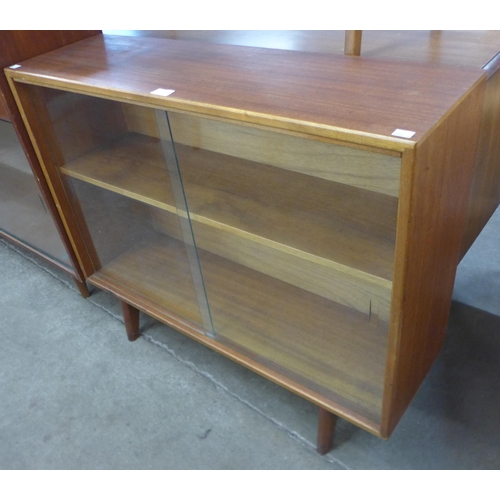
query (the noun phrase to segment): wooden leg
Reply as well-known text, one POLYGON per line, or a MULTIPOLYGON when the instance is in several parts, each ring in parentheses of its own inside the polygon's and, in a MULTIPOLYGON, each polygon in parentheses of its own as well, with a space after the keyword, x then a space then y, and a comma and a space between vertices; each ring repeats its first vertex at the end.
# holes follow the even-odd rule
POLYGON ((123 301, 121 301, 121 305, 122 309, 127 336, 129 341, 133 341, 137 340, 140 336, 139 325, 139 310, 123 301))
POLYGON ((332 448, 333 444, 333 440, 337 416, 326 410, 320 407, 319 412, 318 432, 317 437, 317 452, 322 455, 327 454, 332 448))
POLYGON ((90 293, 86 284, 79 281, 75 278, 73 278, 74 282, 83 298, 88 298, 90 295, 90 293))

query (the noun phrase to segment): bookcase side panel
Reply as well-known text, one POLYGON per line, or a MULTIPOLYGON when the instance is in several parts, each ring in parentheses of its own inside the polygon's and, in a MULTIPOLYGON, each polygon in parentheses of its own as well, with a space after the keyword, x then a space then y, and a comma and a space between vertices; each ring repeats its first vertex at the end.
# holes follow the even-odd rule
POLYGON ((403 155, 402 190, 400 194, 400 207, 396 248, 396 262, 385 388, 381 436, 388 438, 411 401, 440 351, 444 342, 452 293, 466 219, 468 195, 472 178, 479 129, 480 115, 485 83, 483 78, 415 149, 403 155))
POLYGON ((482 107, 481 124, 474 174, 470 192, 467 220, 461 252, 461 258, 465 255, 499 205, 500 199, 500 74, 498 70, 486 81, 485 96, 482 107))

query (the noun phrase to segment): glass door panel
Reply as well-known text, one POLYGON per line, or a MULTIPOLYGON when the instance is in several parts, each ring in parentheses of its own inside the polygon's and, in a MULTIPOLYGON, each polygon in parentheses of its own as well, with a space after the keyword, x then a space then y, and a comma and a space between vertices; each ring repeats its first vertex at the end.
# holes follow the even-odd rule
POLYGON ((214 336, 219 341, 306 388, 376 422, 380 422, 393 271, 399 179, 399 159, 372 152, 209 119, 168 112, 181 177, 214 328, 214 336))
POLYGON ((43 200, 36 180, 27 160, 14 128, 10 122, 0 120, 0 230, 16 240, 58 262, 66 268, 72 268, 70 260, 53 219, 43 200))
POLYGON ((207 320, 206 301, 203 288, 191 277, 201 275, 193 248, 185 244, 183 218, 178 212, 174 193, 155 120, 142 122, 141 115, 149 116, 151 110, 98 98, 48 89, 33 89, 32 99, 43 126, 56 179, 69 198, 73 215, 96 271, 90 278, 90 282, 116 293, 132 296, 137 306, 152 311, 166 311, 177 320, 185 321, 201 333, 212 330, 207 320))

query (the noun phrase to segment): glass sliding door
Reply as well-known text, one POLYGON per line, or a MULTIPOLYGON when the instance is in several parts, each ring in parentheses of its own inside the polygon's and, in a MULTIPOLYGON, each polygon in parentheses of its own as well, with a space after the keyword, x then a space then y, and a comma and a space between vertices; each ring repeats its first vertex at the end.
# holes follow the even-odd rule
POLYGON ((372 152, 297 136, 174 112, 168 112, 186 202, 212 319, 215 339, 301 386, 375 422, 380 422, 393 271, 399 180, 399 159, 372 152))
POLYGON ((212 331, 203 285, 194 247, 186 236, 189 231, 189 221, 178 207, 178 187, 167 166, 164 153, 168 152, 150 109, 68 92, 41 88, 33 90, 31 98, 36 108, 46 139, 46 161, 51 163, 52 183, 64 192, 70 204, 73 220, 84 241, 95 270, 89 281, 120 296, 132 295, 134 304, 148 311, 168 312, 177 322, 184 322, 203 333, 212 331))

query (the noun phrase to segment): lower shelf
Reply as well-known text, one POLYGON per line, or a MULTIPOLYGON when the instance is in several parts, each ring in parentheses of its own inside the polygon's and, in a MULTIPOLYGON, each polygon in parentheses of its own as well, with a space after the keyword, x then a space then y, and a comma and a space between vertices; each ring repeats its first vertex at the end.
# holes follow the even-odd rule
MULTIPOLYGON (((295 386, 301 386, 309 393, 331 402, 332 406, 345 408, 347 412, 372 423, 375 428, 380 421, 386 354, 387 324, 381 321, 370 322, 367 316, 306 291, 200 249, 199 256, 215 330, 215 341, 228 347, 253 363, 257 367, 266 367, 268 377, 285 386, 288 380, 295 386)), ((196 318, 194 328, 201 332, 197 303, 186 262, 183 267, 177 256, 183 252, 183 243, 169 237, 162 237, 155 242, 139 246, 113 260, 89 279, 94 285, 114 292, 118 289, 129 291, 133 304, 147 311, 150 306, 158 311, 172 311, 172 317, 196 318)))
POLYGON ((158 238, 159 239, 146 245, 138 246, 114 259, 89 278, 89 282, 101 287, 103 283, 109 283, 127 290, 131 290, 140 303, 148 303, 157 308, 171 311, 185 320, 194 324, 202 331, 202 322, 197 300, 195 287, 191 279, 191 274, 185 250, 184 244, 174 239, 158 238))

